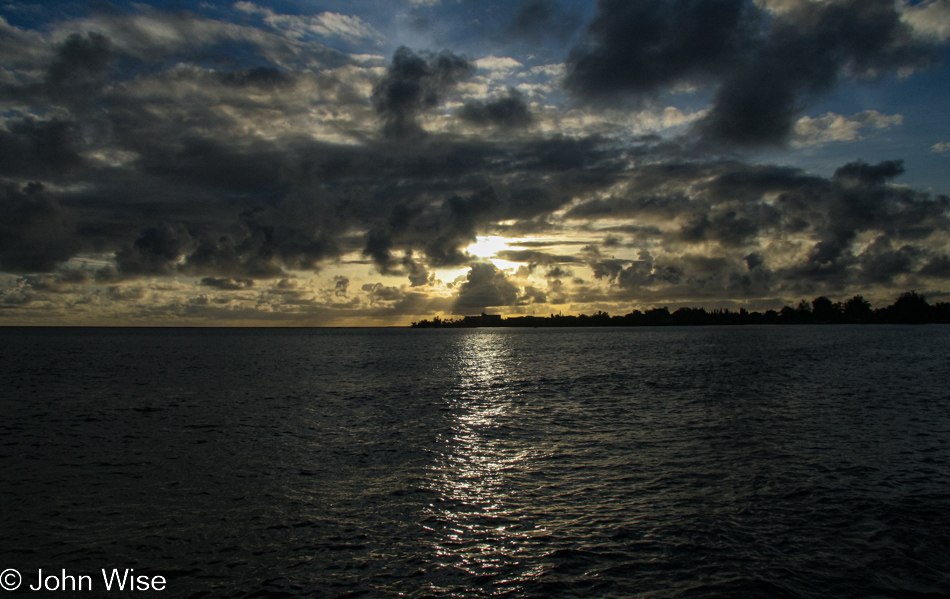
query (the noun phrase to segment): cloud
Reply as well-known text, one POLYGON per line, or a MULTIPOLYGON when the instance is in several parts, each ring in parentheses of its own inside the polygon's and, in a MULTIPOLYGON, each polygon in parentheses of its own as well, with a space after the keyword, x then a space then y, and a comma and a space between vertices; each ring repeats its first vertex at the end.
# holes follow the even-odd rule
POLYGON ((466 277, 466 281, 459 287, 458 294, 453 309, 455 314, 475 314, 483 312, 488 308, 514 305, 518 299, 519 293, 518 288, 508 280, 504 272, 499 270, 492 263, 474 263, 466 277))
POLYGON ((914 246, 908 244, 895 249, 891 240, 884 236, 879 236, 857 256, 857 262, 860 266, 861 282, 865 284, 872 283, 890 283, 895 277, 912 272, 922 256, 922 251, 914 246))
POLYGON ((341 275, 338 275, 333 278, 334 284, 333 294, 337 297, 347 297, 347 292, 350 282, 349 278, 341 275))
POLYGON ((540 31, 565 15, 565 4, 524 1, 494 23, 502 36, 511 17, 523 31, 510 44, 458 45, 479 51, 477 62, 451 51, 396 50, 390 61, 374 54, 344 54, 311 40, 317 37, 372 53, 376 38, 361 37, 353 20, 277 14, 250 2, 217 13, 240 19, 235 23, 139 7, 56 21, 36 33, 0 21, 0 266, 3 314, 39 319, 43 309, 52 314, 127 319, 174 318, 196 323, 232 318, 329 323, 364 317, 374 324, 440 309, 464 314, 509 307, 527 314, 553 302, 584 310, 704 298, 742 302, 843 289, 945 284, 950 199, 899 184, 903 162, 842 161, 832 176, 738 158, 734 144, 789 143, 794 148, 860 140, 902 123, 902 115, 868 110, 851 114, 804 112, 810 100, 846 80, 860 80, 928 65, 935 41, 909 20, 907 7, 870 0, 861 11, 853 0, 763 2, 674 0, 667 2, 602 2, 586 36, 562 66, 552 57, 514 53, 536 34, 550 47, 553 35, 540 31), (474 260, 465 250, 480 235, 522 236, 495 257, 522 264, 514 274, 474 260), (738 129, 724 123, 744 106, 751 118, 738 129), (559 87, 566 70, 567 104, 559 87))
POLYGON ((950 151, 950 142, 938 142, 931 147, 931 151, 935 153, 945 153, 950 151))
POLYGON ((898 5, 903 20, 911 26, 918 35, 929 37, 941 42, 946 41, 950 38, 950 0, 925 0, 915 4, 901 1, 898 5))
POLYGON ((743 145, 776 145, 788 141, 799 113, 808 99, 830 91, 841 77, 873 77, 927 66, 935 60, 935 48, 914 37, 890 0, 842 0, 828 3, 807 3, 774 22, 764 45, 757 49, 748 63, 739 65, 724 78, 708 116, 698 124, 697 130, 709 142, 743 145))
POLYGON ((163 224, 156 227, 145 229, 130 247, 125 248, 116 254, 116 262, 121 273, 128 275, 173 275, 177 265, 183 261, 193 248, 194 242, 187 229, 182 225, 163 224))
MULTIPOLYGON (((582 250, 595 281, 603 281, 637 297, 744 295, 772 295, 783 290, 807 293, 819 286, 840 291, 854 285, 860 288, 911 283, 916 274, 942 273, 935 261, 950 231, 950 198, 913 191, 891 183, 904 172, 901 160, 869 164, 859 161, 841 165, 830 179, 812 176, 794 169, 727 161, 652 165, 639 168, 612 195, 577 204, 564 214, 567 220, 655 223, 654 236, 638 237, 639 258, 604 255, 595 245, 582 250)), ((613 231, 622 227, 597 227, 598 231, 613 231)))
POLYGON ((778 145, 788 142, 807 100, 830 91, 842 77, 868 78, 926 67, 936 60, 935 46, 915 36, 890 0, 838 0, 831 2, 802 2, 768 17, 750 0, 723 0, 715 3, 691 0, 628 2, 609 0, 600 3, 598 13, 588 27, 588 42, 573 49, 568 60, 567 88, 583 101, 597 103, 632 97, 646 98, 685 82, 718 84, 711 108, 694 130, 706 143, 745 146, 778 145))
POLYGON ((417 122, 417 118, 423 111, 437 107, 445 94, 461 82, 473 76, 475 68, 466 58, 444 50, 438 54, 417 54, 405 47, 400 47, 395 53, 384 79, 377 84, 373 91, 373 101, 377 111, 384 121, 384 136, 391 138, 419 137, 425 133, 417 122))
POLYGON ((932 256, 920 269, 919 272, 923 276, 946 279, 950 279, 950 255, 944 254, 932 256))
POLYGON ((13 183, 0 181, 0 268, 7 272, 50 272, 59 264, 68 259, 83 246, 76 233, 75 224, 71 216, 56 199, 47 192, 43 185, 34 182, 21 187, 13 183))
POLYGON ((7 121, 0 130, 0 175, 34 178, 55 179, 82 165, 81 148, 82 141, 76 123, 54 119, 46 122, 29 117, 27 118, 7 121))
POLYGON ((513 71, 522 69, 524 65, 520 62, 510 57, 497 57, 492 55, 487 57, 476 60, 473 64, 479 69, 484 69, 489 71, 494 74, 498 73, 504 76, 509 74, 513 71))
POLYGON ((235 9, 245 13, 263 15, 263 20, 269 25, 295 38, 302 38, 309 34, 330 37, 337 37, 350 41, 356 41, 368 39, 383 40, 382 34, 358 17, 330 12, 322 12, 313 16, 278 14, 269 8, 260 6, 248 1, 239 1, 233 5, 235 9))
MULTIPOLYGON (((270 30, 219 20, 202 18, 186 11, 164 12, 139 3, 133 13, 114 11, 98 13, 94 17, 65 20, 57 24, 47 39, 60 43, 75 35, 88 39, 99 36, 108 40, 110 50, 117 57, 131 57, 149 64, 161 64, 169 60, 191 62, 199 52, 204 61, 233 61, 235 49, 239 48, 262 60, 284 68, 303 65, 313 67, 339 66, 348 62, 345 54, 319 43, 296 37, 291 32, 274 29, 270 30)), ((41 52, 33 52, 39 59, 41 52)))
POLYGON ((254 286, 254 281, 251 279, 247 279, 237 278, 239 279, 225 278, 205 277, 201 279, 200 285, 223 290, 243 290, 248 289, 254 286))
POLYGON ((900 126, 903 122, 903 116, 899 114, 891 115, 885 115, 877 111, 870 110, 858 113, 849 117, 834 113, 828 113, 816 118, 805 116, 801 117, 795 124, 792 145, 799 147, 825 144, 830 142, 853 141, 861 139, 861 130, 866 128, 885 129, 894 126, 900 126))
POLYGON ((71 34, 58 46, 55 58, 48 68, 46 75, 46 83, 59 94, 87 94, 100 85, 109 71, 110 64, 115 57, 110 39, 102 34, 91 32, 86 36, 71 34))
POLYGON ((598 5, 598 12, 587 28, 588 38, 585 44, 575 47, 568 57, 566 84, 570 90, 588 100, 595 100, 619 95, 653 93, 661 86, 673 83, 687 76, 721 74, 728 70, 749 46, 756 31, 759 16, 753 5, 745 0, 724 0, 716 2, 699 2, 691 0, 648 0, 640 2, 628 2, 621 0, 603 0, 598 5))
POLYGON ((522 94, 510 87, 506 96, 487 101, 479 101, 466 103, 457 113, 460 118, 468 122, 483 126, 489 125, 511 129, 529 127, 534 121, 522 94))

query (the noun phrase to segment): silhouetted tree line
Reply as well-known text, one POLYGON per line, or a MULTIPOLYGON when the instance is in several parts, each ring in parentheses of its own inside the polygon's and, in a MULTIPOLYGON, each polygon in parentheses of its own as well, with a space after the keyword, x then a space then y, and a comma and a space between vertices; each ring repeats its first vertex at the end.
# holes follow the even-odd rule
POLYGON ((612 316, 600 310, 592 315, 552 315, 548 317, 528 316, 501 318, 496 315, 467 316, 457 319, 436 318, 411 323, 413 328, 468 328, 489 326, 494 327, 565 327, 632 326, 719 325, 774 324, 903 324, 950 323, 950 303, 942 301, 930 306, 925 296, 911 290, 900 295, 892 305, 876 309, 859 294, 843 302, 834 302, 823 295, 809 302, 802 299, 796 307, 786 306, 777 311, 750 312, 741 307, 738 311, 727 309, 713 309, 682 307, 671 313, 666 307, 649 309, 644 312, 637 310, 622 316, 612 316))

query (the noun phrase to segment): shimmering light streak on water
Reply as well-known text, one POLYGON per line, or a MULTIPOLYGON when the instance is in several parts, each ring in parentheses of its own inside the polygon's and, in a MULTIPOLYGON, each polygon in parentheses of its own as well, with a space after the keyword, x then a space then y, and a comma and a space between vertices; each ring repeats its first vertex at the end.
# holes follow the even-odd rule
POLYGON ((215 597, 631 597, 643 599, 701 597, 884 597, 950 597, 950 326, 785 327, 582 330, 0 330, 0 568, 97 574, 104 566, 168 576, 168 599, 215 597))
POLYGON ((531 459, 536 449, 505 441, 504 429, 508 421, 517 420, 517 398, 511 394, 512 374, 508 368, 513 359, 511 337, 482 333, 459 336, 454 369, 458 374, 458 382, 445 397, 450 420, 447 434, 437 436, 437 457, 427 469, 432 490, 438 493, 438 502, 429 505, 430 516, 424 526, 436 535, 433 549, 439 570, 433 573, 435 579, 446 578, 447 582, 431 585, 434 593, 451 593, 458 590, 452 581, 451 570, 456 569, 478 579, 491 579, 489 594, 514 593, 521 590, 520 582, 544 573, 540 568, 523 568, 521 560, 537 552, 537 543, 532 542, 532 537, 544 534, 545 530, 525 527, 513 507, 512 486, 508 481, 512 473, 529 468, 531 459))

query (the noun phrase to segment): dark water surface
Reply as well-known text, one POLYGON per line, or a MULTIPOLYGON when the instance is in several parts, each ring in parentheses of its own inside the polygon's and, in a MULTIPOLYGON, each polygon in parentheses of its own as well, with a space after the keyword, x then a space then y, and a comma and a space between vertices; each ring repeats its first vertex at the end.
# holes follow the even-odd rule
POLYGON ((15 568, 34 586, 37 571, 91 575, 97 592, 103 591, 100 569, 118 567, 169 579, 161 597, 913 597, 950 597, 950 327, 937 325, 526 330, 210 330, 0 329, 0 569, 15 568))

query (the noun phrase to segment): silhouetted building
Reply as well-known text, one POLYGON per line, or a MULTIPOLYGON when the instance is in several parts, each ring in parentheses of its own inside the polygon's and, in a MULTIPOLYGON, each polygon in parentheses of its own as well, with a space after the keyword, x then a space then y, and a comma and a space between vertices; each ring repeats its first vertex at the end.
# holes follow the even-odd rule
POLYGON ((465 326, 473 326, 477 327, 484 326, 502 326, 502 316, 499 314, 489 314, 483 313, 478 316, 466 316, 462 319, 465 326))

